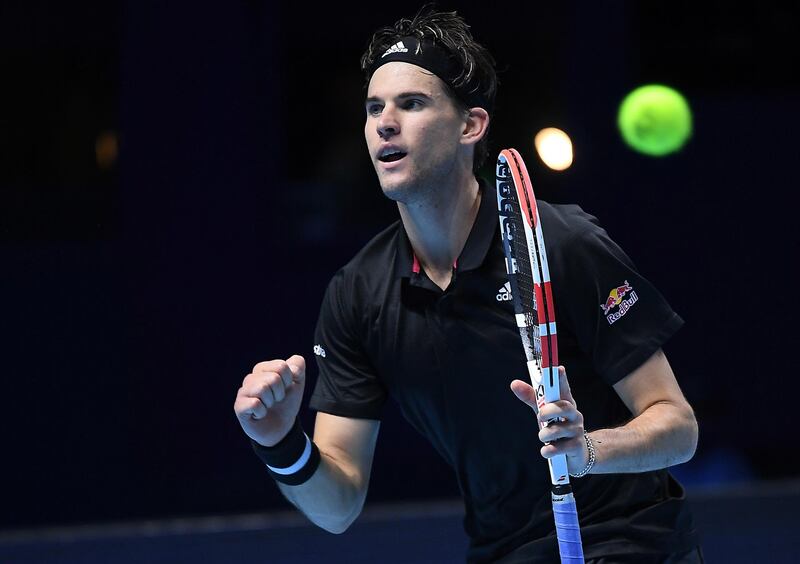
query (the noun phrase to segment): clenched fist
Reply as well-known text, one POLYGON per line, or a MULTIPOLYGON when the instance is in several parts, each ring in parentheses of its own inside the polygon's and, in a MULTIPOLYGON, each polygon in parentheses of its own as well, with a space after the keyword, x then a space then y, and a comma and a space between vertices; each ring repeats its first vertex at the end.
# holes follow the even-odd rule
POLYGON ((286 360, 274 360, 261 362, 254 366, 253 371, 245 377, 236 397, 234 411, 244 431, 251 439, 264 446, 273 446, 286 436, 293 425, 302 401, 305 382, 305 359, 301 356, 295 355, 286 360))

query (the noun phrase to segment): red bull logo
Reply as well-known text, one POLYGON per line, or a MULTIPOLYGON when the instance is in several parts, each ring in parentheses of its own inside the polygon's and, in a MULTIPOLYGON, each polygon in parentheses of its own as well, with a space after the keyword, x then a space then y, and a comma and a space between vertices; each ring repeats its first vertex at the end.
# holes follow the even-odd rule
POLYGON ((623 285, 617 287, 611 290, 608 297, 604 303, 600 304, 600 306, 609 323, 612 324, 619 319, 638 301, 638 297, 627 280, 625 280, 623 285), (619 310, 612 313, 612 310, 619 306, 619 310), (624 298, 629 295, 628 299, 624 298))

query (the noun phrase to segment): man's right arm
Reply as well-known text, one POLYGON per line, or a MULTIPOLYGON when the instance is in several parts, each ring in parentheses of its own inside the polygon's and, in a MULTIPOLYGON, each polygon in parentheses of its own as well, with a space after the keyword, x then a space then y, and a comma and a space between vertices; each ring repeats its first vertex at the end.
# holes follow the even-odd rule
MULTIPOLYGON (((378 420, 341 417, 318 412, 313 440, 320 452, 320 465, 306 481, 298 485, 278 484, 284 495, 314 523, 333 533, 342 533, 359 515, 366 496, 373 456, 379 428, 378 420)), ((245 378, 237 394, 234 410, 244 431, 253 441, 267 448, 274 447, 291 431, 298 414, 305 384, 305 359, 296 355, 284 361, 276 360, 259 363, 245 378)))
POLYGON ((279 483, 279 487, 288 500, 304 513, 312 522, 332 533, 343 533, 361 512, 366 496, 373 457, 379 429, 379 420, 348 418, 319 412, 315 424, 314 441, 320 451, 321 461, 317 470, 307 482, 294 486, 279 483))

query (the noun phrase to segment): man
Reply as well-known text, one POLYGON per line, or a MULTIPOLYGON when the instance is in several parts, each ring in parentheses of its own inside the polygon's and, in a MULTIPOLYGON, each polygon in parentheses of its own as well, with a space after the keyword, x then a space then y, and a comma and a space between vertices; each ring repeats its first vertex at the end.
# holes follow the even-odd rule
POLYGON ((563 400, 544 406, 538 418, 559 420, 538 432, 533 388, 516 378, 527 373, 511 306, 503 294, 505 278, 493 190, 473 174, 483 161, 496 85, 493 60, 457 14, 425 10, 376 33, 361 62, 367 76, 365 139, 383 192, 397 203, 401 220, 374 238, 330 281, 315 334, 319 377, 310 405, 318 411, 312 443, 297 421, 305 380, 305 359, 299 356, 259 363, 245 378, 233 406, 242 426, 285 496, 315 523, 331 532, 342 533, 358 517, 366 496, 382 405, 391 394, 406 417, 455 469, 465 502, 470 562, 552 562, 558 560, 548 482, 545 458, 566 453, 573 480, 588 562, 698 562, 702 560, 680 485, 663 469, 691 458, 697 442, 697 424, 660 347, 683 323, 594 220, 576 206, 539 205, 555 290, 561 357, 571 376, 560 370, 563 400))

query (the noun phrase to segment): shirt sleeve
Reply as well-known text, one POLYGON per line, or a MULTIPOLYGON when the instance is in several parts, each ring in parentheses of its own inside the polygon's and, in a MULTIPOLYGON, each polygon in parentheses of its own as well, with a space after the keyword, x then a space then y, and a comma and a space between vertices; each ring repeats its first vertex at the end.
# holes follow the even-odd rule
POLYGON ((319 373, 310 401, 310 408, 339 416, 372 419, 379 419, 387 396, 386 389, 368 358, 361 335, 361 320, 354 297, 356 293, 342 269, 331 280, 324 296, 315 332, 315 343, 314 350, 319 373))
MULTIPOLYGON (((602 228, 592 222, 586 222, 585 228, 572 232, 559 257, 559 268, 553 272, 561 272, 561 301, 566 306, 563 310, 577 338, 578 346, 590 357, 594 369, 609 385, 613 385, 639 367, 654 353, 682 326, 683 322, 655 287, 638 272, 633 262, 602 228)), ((559 287, 554 284, 554 291, 559 292, 559 287)))

